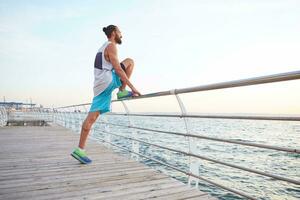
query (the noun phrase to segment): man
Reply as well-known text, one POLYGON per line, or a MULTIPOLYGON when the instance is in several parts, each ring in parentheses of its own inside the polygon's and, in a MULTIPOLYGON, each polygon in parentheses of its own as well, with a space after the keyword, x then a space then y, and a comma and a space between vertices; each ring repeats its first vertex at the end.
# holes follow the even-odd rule
POLYGON ((120 31, 118 27, 114 25, 109 25, 109 26, 102 28, 107 37, 108 41, 104 43, 100 49, 99 49, 95 59, 94 68, 94 96, 92 104, 90 109, 88 115, 84 121, 82 126, 79 144, 71 154, 74 158, 85 164, 93 162, 88 158, 84 149, 87 137, 92 126, 100 114, 103 114, 110 111, 111 97, 113 89, 119 88, 119 92, 117 94, 118 99, 133 96, 137 96, 141 95, 139 91, 133 86, 129 79, 132 73, 134 67, 134 63, 132 59, 128 58, 120 63, 118 58, 116 45, 122 43, 122 36, 120 31), (126 90, 126 84, 131 88, 132 92, 126 90))

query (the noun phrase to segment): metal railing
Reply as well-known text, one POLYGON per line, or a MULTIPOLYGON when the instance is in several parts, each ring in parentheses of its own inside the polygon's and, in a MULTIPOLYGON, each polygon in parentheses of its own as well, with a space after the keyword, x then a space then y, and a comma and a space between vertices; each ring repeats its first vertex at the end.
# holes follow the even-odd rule
MULTIPOLYGON (((300 121, 300 117, 280 116, 248 116, 236 115, 232 116, 228 115, 192 115, 187 113, 179 94, 204 91, 238 87, 277 82, 300 79, 300 71, 299 71, 285 73, 240 80, 213 84, 181 89, 177 89, 155 93, 148 94, 137 97, 129 98, 118 100, 114 100, 111 102, 121 102, 124 108, 126 113, 108 113, 108 115, 114 115, 127 116, 129 121, 129 125, 123 125, 106 122, 102 122, 105 126, 104 133, 131 140, 134 143, 135 142, 141 143, 182 154, 189 157, 190 171, 188 172, 171 165, 150 157, 140 154, 133 144, 131 150, 112 143, 113 142, 101 139, 102 141, 127 151, 164 165, 189 176, 189 183, 196 181, 196 186, 198 186, 198 181, 194 178, 199 179, 244 197, 251 199, 255 199, 254 197, 226 186, 207 179, 200 176, 198 170, 192 170, 197 168, 197 162, 193 162, 191 158, 196 158, 227 166, 233 168, 264 176, 294 184, 300 185, 300 181, 292 178, 285 177, 270 173, 237 165, 210 158, 205 156, 198 155, 195 153, 196 145, 193 139, 198 139, 209 140, 219 142, 236 144, 240 145, 286 152, 291 153, 300 154, 300 149, 283 147, 239 141, 232 139, 215 138, 201 135, 192 134, 189 128, 187 118, 203 118, 226 119, 268 120, 293 121, 300 121), (131 113, 126 104, 126 101, 163 96, 167 95, 174 95, 176 98, 181 111, 181 114, 143 114, 131 113), (133 126, 131 122, 131 116, 150 117, 178 117, 184 120, 186 132, 179 132, 165 131, 133 126), (188 138, 189 146, 189 151, 187 152, 155 144, 138 139, 134 130, 141 130, 181 136, 188 138), (109 126, 120 126, 125 127, 133 131, 132 137, 123 136, 109 131, 109 126)), ((87 112, 86 106, 91 105, 87 103, 54 108, 58 114, 58 121, 65 122, 64 117, 69 117, 72 110, 82 106, 87 112)))
MULTIPOLYGON (((199 159, 204 160, 240 170, 252 173, 293 184, 300 185, 300 180, 283 176, 276 175, 269 172, 262 171, 229 163, 197 154, 197 144, 196 139, 207 140, 224 143, 229 143, 238 145, 284 152, 300 155, 300 149, 276 146, 242 141, 235 139, 226 139, 194 134, 189 127, 188 118, 201 118, 224 119, 262 120, 298 121, 300 121, 300 117, 280 116, 267 116, 263 115, 255 116, 233 115, 197 115, 187 113, 185 106, 180 97, 179 94, 205 91, 247 86, 286 81, 300 79, 300 71, 291 72, 239 80, 181 89, 177 89, 166 91, 148 94, 137 97, 129 98, 118 100, 113 100, 112 103, 121 102, 126 113, 108 113, 107 116, 124 116, 128 117, 129 125, 116 124, 105 121, 101 123, 105 125, 105 130, 100 132, 106 133, 105 139, 101 138, 100 140, 114 146, 127 151, 131 153, 148 159, 187 175, 189 178, 189 186, 193 181, 198 188, 199 179, 208 183, 249 199, 257 199, 250 195, 232 188, 210 180, 199 175, 199 159), (181 112, 180 114, 165 114, 155 113, 149 114, 131 113, 125 101, 136 100, 155 97, 170 95, 175 96, 181 112), (148 156, 144 155, 139 152, 139 143, 141 143, 188 156, 190 169, 189 171, 185 171, 177 167, 148 156), (132 125, 132 116, 147 117, 174 117, 183 119, 185 128, 185 132, 179 132, 159 130, 151 128, 146 128, 132 125), (188 143, 188 152, 155 144, 138 139, 136 130, 141 130, 181 136, 187 139, 188 143), (132 143, 132 150, 115 144, 110 140, 110 135, 130 140, 132 143), (121 135, 111 132, 110 127, 117 126, 125 127, 131 130, 131 137, 121 135)), ((88 110, 86 107, 90 105, 90 103, 81 104, 58 107, 53 109, 53 118, 55 122, 68 128, 79 131, 88 110)))
POLYGON ((300 79, 300 71, 292 71, 294 72, 289 72, 271 75, 258 77, 232 81, 218 83, 206 85, 193 87, 179 89, 175 89, 171 90, 148 94, 137 97, 129 98, 121 100, 114 100, 113 102, 119 101, 123 101, 127 100, 154 97, 179 94, 195 92, 206 91, 220 89, 232 88, 237 87, 254 85, 270 83, 285 81, 295 80, 300 79))
POLYGON ((53 110, 49 108, 42 108, 34 107, 18 110, 2 106, 0 106, 0 127, 3 126, 1 127, 8 125, 12 122, 23 121, 37 121, 52 122, 53 120, 53 110))
POLYGON ((0 106, 0 127, 2 127, 6 125, 7 124, 8 116, 7 112, 4 106, 0 106))

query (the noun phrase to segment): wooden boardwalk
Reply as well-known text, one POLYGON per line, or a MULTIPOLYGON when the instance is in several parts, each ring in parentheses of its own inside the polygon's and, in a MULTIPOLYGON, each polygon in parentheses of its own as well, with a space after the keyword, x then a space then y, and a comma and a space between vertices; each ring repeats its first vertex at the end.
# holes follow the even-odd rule
POLYGON ((93 160, 93 163, 89 165, 82 165, 69 155, 78 142, 79 136, 64 128, 56 125, 52 125, 47 127, 21 126, 4 127, 0 128, 0 199, 5 200, 28 199, 32 200, 55 199, 109 199, 113 200, 148 199, 171 199, 197 199, 201 200, 208 199, 214 199, 207 194, 197 190, 189 188, 188 186, 143 164, 117 154, 111 150, 92 140, 88 140, 87 147, 87 152, 93 160))

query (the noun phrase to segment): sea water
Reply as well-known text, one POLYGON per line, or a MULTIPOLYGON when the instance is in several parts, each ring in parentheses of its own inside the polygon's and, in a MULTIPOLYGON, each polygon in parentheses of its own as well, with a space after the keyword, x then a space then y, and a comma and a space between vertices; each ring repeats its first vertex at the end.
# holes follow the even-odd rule
MULTIPOLYGON (((129 137, 133 137, 132 132, 136 131, 136 138, 143 141, 179 150, 188 152, 191 145, 195 145, 198 156, 199 155, 236 165, 286 177, 293 179, 300 180, 300 154, 260 148, 201 139, 196 139, 192 140, 187 137, 164 133, 140 130, 119 126, 109 125, 108 131, 112 133, 129 137)), ((300 149, 300 122, 286 121, 250 120, 188 118, 187 123, 189 133, 198 135, 224 139, 232 139, 245 142, 300 149)), ((300 199, 300 186, 295 184, 277 180, 252 173, 203 160, 197 159, 199 162, 199 175, 205 178, 250 195, 259 199, 300 199)), ((140 117, 136 116, 130 118, 132 125, 138 127, 167 131, 186 133, 187 130, 184 123, 184 119, 172 117, 140 117)), ((181 154, 149 145, 141 143, 139 145, 139 153, 143 154, 161 161, 175 166, 189 172, 189 157, 181 154)), ((102 115, 94 128, 93 137, 98 138, 105 139, 107 134, 103 133, 104 127, 104 121, 120 125, 129 126, 129 121, 127 116, 120 116, 102 115)), ((200 180, 199 185, 200 190, 211 194, 219 199, 242 199, 244 198, 200 180)), ((140 161, 181 181, 187 183, 188 177, 184 174, 150 160, 139 157, 140 161)), ((131 149, 132 142, 128 139, 122 137, 110 135, 110 141, 127 149, 131 149)), ((127 152, 119 149, 115 147, 110 147, 125 155, 131 155, 127 152)))

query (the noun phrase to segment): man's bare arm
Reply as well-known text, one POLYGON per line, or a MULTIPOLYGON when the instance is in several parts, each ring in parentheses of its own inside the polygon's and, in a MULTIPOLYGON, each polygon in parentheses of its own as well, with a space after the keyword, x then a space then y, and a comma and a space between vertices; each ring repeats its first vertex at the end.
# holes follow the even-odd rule
POLYGON ((132 84, 128 78, 126 74, 121 67, 118 57, 117 53, 117 49, 115 45, 115 44, 112 43, 108 45, 107 50, 108 55, 109 59, 109 60, 113 66, 117 74, 118 76, 119 74, 120 79, 124 82, 130 87, 133 92, 139 95, 141 95, 137 90, 132 84))

